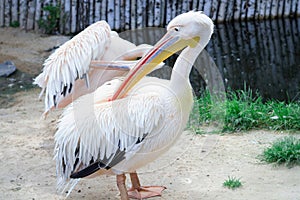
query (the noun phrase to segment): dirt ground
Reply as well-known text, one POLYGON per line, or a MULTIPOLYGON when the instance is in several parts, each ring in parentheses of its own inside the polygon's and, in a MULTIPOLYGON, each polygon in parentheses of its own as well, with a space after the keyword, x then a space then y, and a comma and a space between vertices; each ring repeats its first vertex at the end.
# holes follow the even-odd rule
MULTIPOLYGON (((167 187, 160 199, 201 199, 206 200, 217 199, 262 199, 277 200, 281 199, 292 200, 300 200, 300 167, 289 168, 262 163, 257 156, 276 139, 288 134, 259 130, 244 133, 228 134, 221 135, 213 134, 196 135, 185 131, 174 147, 166 154, 148 166, 139 170, 141 181, 143 185, 163 185, 167 187), (226 189, 221 185, 230 175, 241 179, 243 186, 235 190, 226 189)), ((53 112, 45 121, 40 118, 43 111, 43 102, 37 100, 39 89, 24 90, 13 95, 13 99, 9 106, 1 106, 0 115, 0 199, 64 199, 56 193, 55 163, 53 158, 54 137, 56 122, 61 111, 53 112)), ((65 42, 69 37, 59 36, 46 37, 35 33, 26 33, 18 29, 6 28, 0 28, 0 62, 11 59, 21 71, 34 75, 40 72, 43 60, 50 54, 44 51, 65 42)), ((75 188, 68 199, 115 199, 119 198, 114 176, 82 180, 75 188)))

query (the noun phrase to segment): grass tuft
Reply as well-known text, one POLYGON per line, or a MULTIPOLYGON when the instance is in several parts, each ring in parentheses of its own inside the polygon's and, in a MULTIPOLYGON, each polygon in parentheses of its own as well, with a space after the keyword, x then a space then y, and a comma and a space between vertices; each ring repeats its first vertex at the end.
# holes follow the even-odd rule
POLYGON ((20 23, 17 21, 13 21, 10 23, 10 27, 11 27, 15 28, 20 27, 20 23))
POLYGON ((233 189, 233 190, 242 186, 242 184, 240 180, 240 179, 234 177, 230 177, 230 175, 227 180, 224 181, 223 186, 229 188, 229 189, 233 189))
POLYGON ((227 101, 221 101, 213 102, 210 94, 207 92, 196 101, 199 109, 199 120, 200 124, 207 124, 219 120, 223 116, 223 132, 245 131, 252 129, 288 130, 300 131, 300 102, 291 102, 287 103, 274 100, 265 102, 263 102, 262 97, 256 93, 255 94, 250 90, 243 90, 235 92, 227 92, 227 101))
POLYGON ((45 12, 47 17, 45 19, 43 18, 38 21, 39 28, 43 29, 46 34, 54 34, 59 28, 59 22, 61 10, 60 9, 60 5, 45 5, 47 6, 43 7, 43 12, 45 12))
POLYGON ((242 90, 235 93, 233 92, 228 92, 228 99, 226 102, 226 111, 224 131, 231 131, 248 130, 254 127, 260 126, 262 122, 259 120, 263 118, 263 113, 265 113, 265 109, 262 102, 262 98, 260 96, 254 97, 251 90, 247 91, 242 90))
POLYGON ((287 166, 300 165, 300 139, 298 139, 292 136, 287 136, 285 137, 275 141, 272 145, 272 146, 264 150, 263 154, 261 155, 262 159, 261 160, 266 162, 269 163, 284 164, 287 166))

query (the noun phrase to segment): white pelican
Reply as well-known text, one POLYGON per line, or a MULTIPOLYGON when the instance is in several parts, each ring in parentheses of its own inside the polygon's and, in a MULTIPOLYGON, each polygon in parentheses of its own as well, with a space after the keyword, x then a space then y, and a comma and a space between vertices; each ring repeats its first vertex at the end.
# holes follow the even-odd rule
POLYGON ((65 109, 60 119, 55 137, 55 154, 58 183, 60 188, 84 177, 91 177, 103 174, 115 174, 117 178, 117 183, 122 200, 126 200, 130 197, 140 199, 160 195, 165 187, 157 186, 144 187, 140 185, 136 170, 152 161, 168 150, 186 126, 193 103, 192 90, 189 80, 189 75, 194 61, 210 40, 213 30, 213 23, 211 19, 201 12, 190 11, 174 18, 167 27, 167 33, 147 54, 143 56, 123 80, 115 79, 104 84, 94 92, 80 97, 65 109), (157 78, 145 77, 156 65, 183 48, 184 49, 176 61, 170 80, 162 80, 157 78), (125 185, 125 173, 130 173, 132 187, 128 192, 125 185))
POLYGON ((129 71, 131 66, 135 64, 134 60, 138 57, 141 57, 152 46, 148 45, 141 45, 137 46, 125 40, 120 38, 116 32, 110 30, 109 25, 104 21, 100 21, 91 25, 61 46, 45 61, 43 71, 40 75, 36 77, 34 83, 42 87, 42 91, 40 97, 46 89, 45 100, 45 115, 53 108, 57 107, 62 108, 64 107, 80 96, 92 92, 105 82, 110 80, 114 77, 119 76, 123 76, 129 71))

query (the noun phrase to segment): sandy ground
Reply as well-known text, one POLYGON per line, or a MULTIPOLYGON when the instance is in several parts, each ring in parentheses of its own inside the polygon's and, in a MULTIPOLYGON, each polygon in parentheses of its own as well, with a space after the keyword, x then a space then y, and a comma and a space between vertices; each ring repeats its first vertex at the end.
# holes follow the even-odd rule
MULTIPOLYGON (((209 134, 198 135, 188 132, 184 132, 177 144, 166 154, 153 163, 139 171, 142 184, 147 185, 163 185, 167 187, 160 199, 201 199, 205 200, 216 199, 278 199, 296 200, 300 199, 300 167, 287 168, 283 166, 278 167, 260 162, 257 156, 276 139, 284 136, 288 133, 280 133, 260 130, 245 133, 227 134, 223 135, 209 134), (233 176, 241 179, 243 186, 235 190, 225 189, 222 185, 227 176, 233 176)), ((60 199, 55 190, 56 185, 55 168, 55 163, 53 159, 53 138, 56 122, 61 111, 54 112, 45 120, 40 119, 43 109, 43 103, 37 100, 39 89, 33 89, 17 93, 13 97, 13 102, 7 106, 0 107, 0 199, 60 199)), ((49 54, 44 51, 65 41, 67 37, 58 36, 46 37, 9 28, 10 29, 0 29, 0 63, 10 58, 21 71, 35 75, 40 71, 42 62, 49 54)), ((82 180, 75 188, 68 199, 115 199, 119 198, 114 176, 107 177, 103 176, 92 179, 82 180)))

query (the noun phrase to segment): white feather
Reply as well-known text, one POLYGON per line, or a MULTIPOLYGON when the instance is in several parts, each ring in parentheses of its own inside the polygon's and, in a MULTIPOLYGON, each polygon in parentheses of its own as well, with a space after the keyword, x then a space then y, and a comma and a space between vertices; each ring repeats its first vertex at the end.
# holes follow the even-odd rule
MULTIPOLYGON (((75 152, 78 145, 80 150, 78 155, 80 169, 87 167, 90 163, 90 159, 107 159, 116 153, 118 149, 126 151, 125 155, 126 159, 119 164, 126 163, 137 155, 141 148, 147 146, 147 151, 154 152, 158 149, 160 145, 164 146, 170 142, 170 138, 165 139, 164 136, 168 135, 172 139, 181 132, 185 125, 185 122, 180 123, 181 114, 179 118, 170 118, 170 116, 176 116, 176 110, 174 104, 180 103, 164 97, 172 94, 164 90, 165 87, 156 87, 169 82, 151 77, 141 80, 141 84, 147 84, 139 90, 134 91, 130 94, 130 98, 125 98, 111 102, 103 102, 111 96, 120 84, 121 80, 115 79, 100 87, 95 92, 81 97, 66 108, 59 122, 57 131, 55 135, 55 158, 57 163, 58 179, 68 182, 70 176, 73 170, 75 159, 75 152), (137 140, 143 138, 144 134, 149 134, 142 144, 136 144, 137 140), (63 160, 68 163, 64 171, 61 169, 63 165, 63 160), (159 137, 155 141, 153 137, 159 137), (155 84, 158 80, 160 84, 155 84), (170 124, 165 127, 166 124, 170 124)), ((152 157, 149 161, 146 157, 135 162, 137 166, 143 165, 148 162, 152 161, 152 157)), ((131 166, 129 165, 121 168, 125 171, 131 170, 131 166)), ((118 166, 114 171, 120 170, 118 166)), ((187 121, 188 114, 184 117, 187 121)), ((187 97, 192 100, 193 97, 187 97)))
POLYGON ((88 73, 89 69, 89 65, 91 61, 104 55, 106 49, 110 42, 110 28, 108 24, 104 21, 100 21, 91 25, 77 35, 73 38, 65 43, 46 59, 43 65, 44 67, 43 72, 35 79, 34 83, 38 85, 44 89, 46 88, 45 104, 45 110, 47 111, 55 105, 53 97, 55 95, 58 101, 62 99, 61 94, 63 86, 68 86, 74 83, 77 78, 81 78, 83 75, 88 73))

